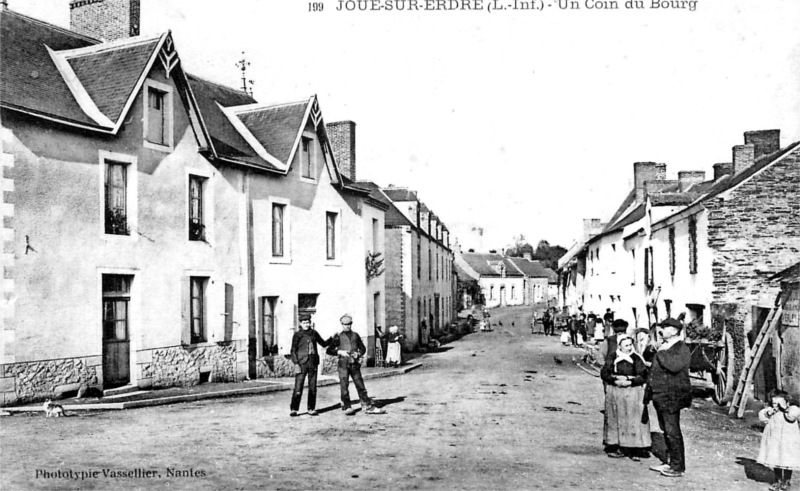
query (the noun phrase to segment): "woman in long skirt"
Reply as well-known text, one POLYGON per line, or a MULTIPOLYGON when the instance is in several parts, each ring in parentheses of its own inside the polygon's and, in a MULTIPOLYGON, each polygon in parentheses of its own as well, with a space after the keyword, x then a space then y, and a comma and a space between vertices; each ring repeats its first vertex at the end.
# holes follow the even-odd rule
POLYGON ((642 417, 645 410, 643 402, 647 368, 642 357, 635 352, 632 338, 624 336, 618 339, 617 353, 610 353, 601 372, 601 377, 606 384, 604 431, 604 446, 614 449, 607 454, 613 458, 628 457, 638 462, 651 446, 651 439, 649 421, 642 417))
POLYGON ((389 329, 386 362, 388 366, 398 366, 402 363, 401 356, 401 345, 400 340, 404 337, 398 332, 399 330, 397 326, 391 326, 389 329))

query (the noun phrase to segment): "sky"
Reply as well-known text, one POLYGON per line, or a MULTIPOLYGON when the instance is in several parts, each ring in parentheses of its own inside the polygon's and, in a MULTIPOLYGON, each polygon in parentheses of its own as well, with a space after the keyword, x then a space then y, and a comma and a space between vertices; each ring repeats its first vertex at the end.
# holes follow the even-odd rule
MULTIPOLYGON (((704 170, 711 179, 713 163, 731 161, 731 146, 743 143, 744 131, 779 128, 783 147, 800 138, 800 0, 698 0, 694 8, 651 8, 654 2, 665 6, 691 3, 677 0, 643 0, 644 9, 625 9, 625 0, 618 0, 618 9, 589 9, 600 0, 578 0, 578 9, 560 10, 558 0, 546 0, 543 10, 488 10, 488 0, 476 11, 338 11, 339 0, 321 0, 322 11, 313 11, 312 2, 294 0, 141 0, 141 31, 143 35, 172 31, 185 71, 234 87, 242 86, 236 63, 245 51, 255 97, 260 103, 296 101, 317 93, 325 122, 349 120, 357 123, 357 178, 414 189, 466 248, 501 249, 522 233, 533 245, 542 240, 567 247, 582 234, 582 218, 608 219, 631 189, 634 161, 666 162, 668 178, 675 179, 679 170, 704 170), (474 227, 485 230, 480 242, 470 232, 474 227)), ((62 26, 69 26, 69 0, 8 0, 12 10, 62 26)))

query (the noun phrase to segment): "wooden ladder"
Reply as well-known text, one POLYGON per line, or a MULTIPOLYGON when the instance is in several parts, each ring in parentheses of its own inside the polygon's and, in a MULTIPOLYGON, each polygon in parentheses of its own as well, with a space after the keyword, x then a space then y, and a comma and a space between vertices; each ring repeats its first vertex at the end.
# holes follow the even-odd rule
POLYGON ((783 308, 783 304, 771 309, 754 343, 750 357, 742 371, 729 410, 729 416, 737 412, 737 417, 742 418, 744 414, 747 402, 748 392, 752 383, 754 374, 758 366, 762 356, 771 337, 780 321, 783 308))

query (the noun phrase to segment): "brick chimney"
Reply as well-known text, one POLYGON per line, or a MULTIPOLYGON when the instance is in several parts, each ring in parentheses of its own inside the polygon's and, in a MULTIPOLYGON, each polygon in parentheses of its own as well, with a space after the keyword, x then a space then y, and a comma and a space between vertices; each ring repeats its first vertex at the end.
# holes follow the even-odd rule
POLYGON ((720 178, 725 175, 732 175, 734 172, 734 163, 718 163, 713 165, 714 173, 714 182, 720 178))
POLYGON ((744 133, 745 144, 753 144, 755 147, 755 153, 754 157, 756 160, 763 156, 774 152, 780 150, 780 130, 778 129, 769 130, 749 131, 744 133))
POLYGON ((138 36, 140 31, 140 0, 70 0, 70 26, 71 30, 84 35, 104 41, 111 41, 138 36))
POLYGON ((743 145, 737 145, 732 148, 734 172, 736 174, 753 165, 755 158, 755 144, 747 144, 743 145))
POLYGON ((661 164, 653 162, 634 162, 634 183, 636 195, 636 203, 640 204, 644 202, 646 198, 646 194, 645 181, 664 181, 666 174, 666 164, 661 164))
POLYGON ((679 192, 683 192, 687 191, 690 187, 696 184, 701 183, 705 181, 705 171, 678 171, 679 192))
POLYGON ((356 181, 356 123, 352 121, 342 121, 326 124, 326 130, 333 150, 334 158, 338 166, 341 173, 353 181, 356 181))

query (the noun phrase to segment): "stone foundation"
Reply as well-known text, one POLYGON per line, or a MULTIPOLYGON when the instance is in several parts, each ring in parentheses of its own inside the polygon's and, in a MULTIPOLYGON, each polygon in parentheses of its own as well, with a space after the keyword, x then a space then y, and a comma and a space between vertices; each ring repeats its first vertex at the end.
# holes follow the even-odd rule
POLYGON ((92 387, 99 386, 102 375, 101 356, 88 357, 8 364, 2 366, 0 373, 0 405, 40 401, 50 398, 59 398, 64 392, 77 391, 81 386, 92 387))
POLYGON ((237 351, 235 345, 215 345, 217 346, 183 347, 171 347, 137 352, 139 375, 139 387, 148 387, 161 388, 179 386, 191 386, 199 384, 201 380, 201 374, 208 374, 208 382, 237 382, 237 351))
MULTIPOLYGON (((257 378, 269 378, 290 377, 294 377, 292 358, 288 358, 283 355, 276 355, 259 359, 257 363, 257 378)), ((323 366, 322 371, 323 374, 337 373, 338 357, 325 354, 321 354, 322 358, 321 362, 323 366)))

